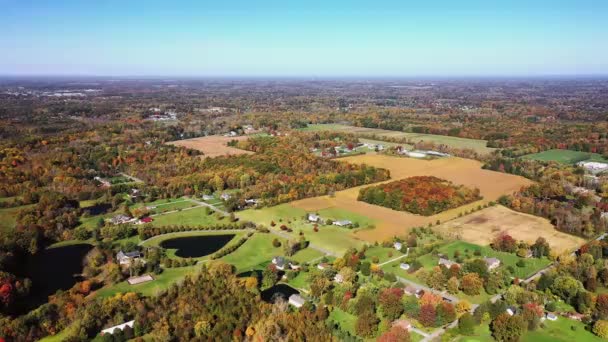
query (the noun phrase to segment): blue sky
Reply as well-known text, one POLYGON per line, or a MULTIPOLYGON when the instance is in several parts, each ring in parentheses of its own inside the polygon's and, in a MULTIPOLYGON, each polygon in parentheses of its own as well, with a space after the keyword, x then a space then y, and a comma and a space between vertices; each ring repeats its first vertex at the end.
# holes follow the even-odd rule
POLYGON ((0 0, 0 74, 57 75, 97 75, 246 76, 303 76, 310 77, 357 76, 405 77, 428 76, 516 76, 608 74, 608 0, 573 0, 569 1, 521 0, 420 0, 416 1, 352 0, 213 1, 59 0, 0 0))

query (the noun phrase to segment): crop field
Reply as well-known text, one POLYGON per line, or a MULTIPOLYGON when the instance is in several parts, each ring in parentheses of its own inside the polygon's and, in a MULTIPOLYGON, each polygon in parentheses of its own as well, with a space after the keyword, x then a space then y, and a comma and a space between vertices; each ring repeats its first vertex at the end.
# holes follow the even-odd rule
POLYGON ((303 129, 305 131, 337 131, 357 134, 370 135, 375 134, 380 141, 382 137, 391 138, 404 138, 411 139, 413 143, 421 142, 430 142, 438 144, 443 144, 454 148, 471 149, 483 154, 487 154, 496 149, 488 148, 486 140, 471 139, 456 137, 439 135, 416 133, 411 133, 370 128, 333 124, 315 124, 303 129))
POLYGON ((204 153, 204 157, 214 157, 227 155, 252 154, 253 152, 227 146, 227 143, 233 140, 245 140, 249 138, 246 136, 231 137, 219 136, 208 136, 206 137, 202 137, 169 142, 168 144, 176 146, 180 146, 200 151, 204 153))
POLYGON ((425 226, 430 223, 434 224, 438 221, 443 222, 458 217, 459 214, 498 199, 501 195, 510 194, 532 182, 522 177, 481 169, 481 163, 473 160, 452 157, 429 160, 420 160, 412 158, 402 158, 383 155, 362 155, 353 157, 346 157, 339 160, 354 163, 361 163, 390 170, 392 180, 422 175, 434 176, 451 181, 456 184, 479 189, 483 199, 460 207, 448 210, 432 216, 422 216, 357 201, 360 186, 337 192, 334 197, 324 196, 305 199, 292 202, 292 206, 311 212, 332 208, 339 208, 363 215, 375 222, 375 229, 360 230, 355 233, 356 237, 369 242, 383 241, 394 236, 403 236, 413 227, 425 226))
POLYGON ((523 156, 524 159, 531 159, 541 161, 553 161, 566 164, 573 164, 584 161, 608 162, 608 160, 603 157, 599 154, 568 150, 558 149, 549 150, 523 156))
POLYGON ((561 251, 572 250, 583 244, 584 240, 581 238, 557 231, 550 222, 546 219, 522 213, 516 212, 505 207, 497 205, 445 223, 440 226, 435 228, 438 232, 443 232, 466 241, 480 245, 488 245, 491 241, 498 233, 503 231, 507 233, 517 240, 523 240, 529 242, 533 242, 540 236, 544 237, 548 242, 552 248, 561 251))

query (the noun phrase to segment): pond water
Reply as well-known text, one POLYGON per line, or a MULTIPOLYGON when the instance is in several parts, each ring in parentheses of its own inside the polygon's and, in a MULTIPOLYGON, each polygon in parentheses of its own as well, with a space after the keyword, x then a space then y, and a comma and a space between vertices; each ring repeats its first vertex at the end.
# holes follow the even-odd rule
POLYGON ((101 203, 103 204, 98 204, 96 205, 83 208, 82 207, 83 211, 88 211, 90 216, 100 215, 109 212, 112 207, 110 204, 101 203))
POLYGON ((160 247, 167 249, 176 249, 175 255, 184 258, 196 258, 205 256, 213 253, 219 250, 235 237, 234 233, 231 235, 209 235, 201 236, 179 237, 166 240, 160 243, 160 247))
POLYGON ((25 312, 37 307, 47 302, 48 296, 53 294, 59 290, 68 290, 77 282, 81 280, 80 275, 83 269, 83 259, 94 246, 87 244, 77 244, 67 246, 45 249, 27 259, 23 276, 30 278, 32 281, 32 288, 22 309, 25 312))
POLYGON ((299 294, 299 291, 286 284, 277 284, 261 292, 261 299, 269 303, 274 303, 278 297, 282 297, 284 300, 288 300, 289 297, 294 294, 299 294))

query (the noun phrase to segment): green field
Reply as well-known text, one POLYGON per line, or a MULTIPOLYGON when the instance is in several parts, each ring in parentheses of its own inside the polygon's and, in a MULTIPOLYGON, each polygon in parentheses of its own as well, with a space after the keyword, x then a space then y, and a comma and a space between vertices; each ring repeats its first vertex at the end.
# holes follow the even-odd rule
MULTIPOLYGON (((404 255, 405 254, 400 252, 391 247, 374 246, 367 249, 365 253, 366 260, 370 262, 374 256, 379 258, 379 263, 383 263, 387 261, 404 255)), ((399 261, 394 261, 398 264, 399 264, 399 261)))
POLYGON ((581 322, 560 317, 555 321, 544 320, 545 327, 536 331, 529 332, 524 335, 522 339, 523 342, 549 342, 558 341, 567 342, 571 341, 582 342, 595 342, 606 341, 601 338, 586 330, 585 329, 585 325, 581 322))
POLYGON ((263 268, 265 263, 269 262, 273 257, 283 255, 283 251, 282 247, 274 247, 272 244, 272 239, 277 238, 275 235, 267 233, 256 233, 251 237, 240 247, 232 253, 227 255, 220 259, 225 262, 233 265, 237 268, 237 273, 254 270, 258 270, 263 268))
POLYGON ((393 138, 404 138, 411 139, 414 143, 422 141, 425 142, 431 142, 437 144, 443 144, 453 148, 470 149, 474 150, 479 153, 486 154, 493 152, 494 148, 487 148, 487 140, 470 139, 457 137, 428 134, 414 133, 359 127, 335 124, 314 124, 302 129, 304 131, 339 131, 352 133, 362 135, 376 135, 379 140, 384 137, 393 138))
POLYGON ((171 199, 173 200, 166 199, 158 200, 153 202, 147 203, 137 203, 132 206, 131 205, 131 209, 140 208, 144 206, 151 208, 149 210, 150 214, 157 214, 175 210, 183 209, 198 206, 198 204, 188 199, 182 198, 177 199, 171 199))
POLYGON ((206 207, 198 207, 193 209, 186 209, 176 212, 155 216, 152 225, 156 226, 171 225, 197 226, 200 225, 212 225, 220 223, 228 223, 227 219, 218 220, 216 212, 209 215, 206 212, 206 207))
POLYGON ((135 285, 130 285, 126 281, 103 288, 96 292, 96 296, 101 297, 108 297, 113 296, 118 293, 136 292, 146 296, 153 296, 164 290, 168 289, 173 284, 185 278, 186 275, 193 272, 201 266, 196 264, 195 266, 172 268, 165 269, 160 275, 153 275, 154 279, 153 281, 135 285))
POLYGON ((573 164, 584 161, 608 162, 608 160, 604 158, 599 154, 576 151, 569 150, 555 149, 549 150, 524 156, 521 158, 542 161, 553 161, 566 164, 573 164))
POLYGON ((25 205, 16 207, 0 209, 0 232, 5 232, 11 230, 15 227, 17 215, 20 210, 30 208, 34 205, 25 205))
MULTIPOLYGON (((299 231, 303 232, 308 241, 320 247, 326 249, 341 255, 350 247, 360 248, 365 244, 361 241, 356 239, 350 234, 353 230, 347 228, 330 225, 319 225, 319 231, 314 233, 313 225, 305 220, 306 211, 302 209, 296 208, 288 204, 282 204, 277 206, 260 209, 251 209, 243 211, 237 214, 239 218, 257 223, 272 229, 279 230, 279 227, 284 224, 294 231, 290 234, 296 241, 299 237, 299 231), (273 220, 277 226, 270 227, 273 220)), ((331 208, 318 211, 318 213, 324 219, 345 219, 360 223, 360 227, 366 227, 373 224, 374 221, 362 215, 341 209, 331 208)))
POLYGON ((329 315, 329 320, 340 326, 342 330, 349 332, 351 335, 356 336, 355 328, 355 324, 357 319, 357 317, 342 310, 338 308, 334 308, 329 315))

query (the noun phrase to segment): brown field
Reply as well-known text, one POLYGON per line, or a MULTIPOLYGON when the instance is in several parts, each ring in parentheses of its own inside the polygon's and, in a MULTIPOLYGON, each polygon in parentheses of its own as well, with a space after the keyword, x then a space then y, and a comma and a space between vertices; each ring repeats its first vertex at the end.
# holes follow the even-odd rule
POLYGON ((447 222, 435 228, 438 231, 447 233, 449 236, 458 238, 473 243, 481 245, 488 245, 494 236, 501 232, 506 232, 517 240, 521 240, 532 243, 540 236, 544 237, 553 248, 562 252, 574 250, 584 243, 584 239, 557 231, 549 221, 543 218, 517 212, 502 206, 498 205, 471 214, 464 217, 455 219, 447 222))
POLYGON ((202 137, 169 142, 168 144, 176 146, 180 146, 200 151, 204 153, 204 157, 214 157, 226 155, 253 154, 253 152, 227 146, 227 143, 232 140, 244 140, 249 138, 246 136, 231 137, 219 136, 208 136, 206 137, 202 137))
MULTIPOLYGON (((393 180, 422 175, 431 175, 473 188, 478 187, 484 199, 461 207, 445 211, 436 215, 426 217, 405 212, 396 211, 383 207, 357 201, 359 187, 337 192, 333 198, 326 196, 310 198, 292 202, 293 206, 310 211, 333 207, 341 208, 364 215, 379 222, 374 229, 357 231, 356 237, 369 242, 386 240, 394 236, 401 236, 407 233, 413 227, 424 226, 439 221, 443 222, 456 218, 458 214, 495 200, 502 195, 509 194, 532 182, 522 177, 481 169, 481 163, 474 160, 458 158, 444 158, 432 160, 422 160, 411 158, 406 158, 367 154, 343 158, 339 160, 354 163, 363 163, 374 166, 389 169, 393 180)), ((487 231, 488 237, 492 233, 487 231)))

